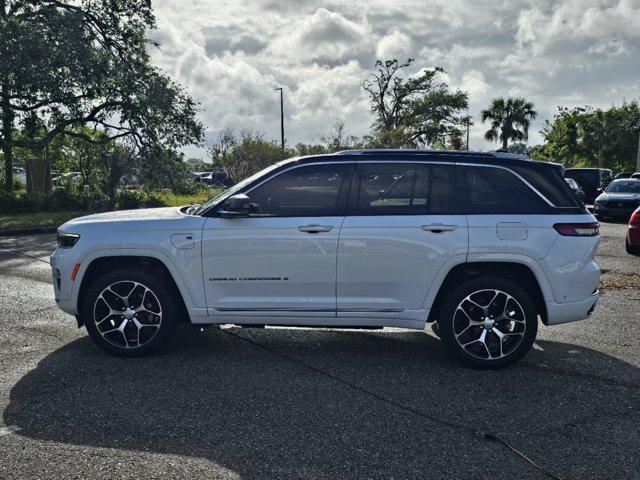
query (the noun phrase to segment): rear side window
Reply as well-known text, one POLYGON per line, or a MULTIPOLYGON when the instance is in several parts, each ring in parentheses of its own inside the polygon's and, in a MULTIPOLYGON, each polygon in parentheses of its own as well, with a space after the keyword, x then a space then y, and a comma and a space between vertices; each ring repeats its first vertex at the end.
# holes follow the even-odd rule
POLYGON ((250 201, 258 206, 256 216, 330 216, 338 214, 337 210, 341 190, 345 177, 349 176, 350 165, 340 164, 305 165, 282 173, 251 190, 248 194, 250 201))
POLYGON ((543 165, 530 166, 518 165, 510 166, 516 173, 520 175, 551 202, 555 207, 580 207, 580 203, 577 201, 570 188, 558 170, 550 166, 543 165))
POLYGON ((350 215, 409 215, 442 214, 454 213, 456 204, 455 191, 455 167, 448 165, 432 165, 424 163, 363 163, 358 166, 358 174, 354 180, 354 185, 350 203, 350 215))
POLYGON ((489 167, 474 167, 458 166, 458 176, 463 212, 471 214, 540 214, 549 212, 549 205, 516 176, 504 169, 489 167))

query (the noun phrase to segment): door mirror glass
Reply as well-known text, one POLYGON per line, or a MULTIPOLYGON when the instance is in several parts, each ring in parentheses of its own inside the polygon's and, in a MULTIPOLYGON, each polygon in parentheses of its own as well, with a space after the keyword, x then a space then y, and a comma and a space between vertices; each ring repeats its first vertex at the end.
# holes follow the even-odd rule
POLYGON ((218 212, 223 218, 245 217, 250 215, 253 211, 253 207, 248 196, 244 194, 237 194, 230 197, 224 202, 222 208, 218 212))

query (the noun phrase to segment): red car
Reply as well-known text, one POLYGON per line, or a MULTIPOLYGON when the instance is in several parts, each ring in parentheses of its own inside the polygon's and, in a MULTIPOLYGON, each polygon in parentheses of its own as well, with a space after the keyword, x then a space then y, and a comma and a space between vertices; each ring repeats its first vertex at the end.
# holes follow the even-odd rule
POLYGON ((640 255, 640 206, 633 213, 629 221, 628 231, 626 239, 626 249, 629 254, 640 255))

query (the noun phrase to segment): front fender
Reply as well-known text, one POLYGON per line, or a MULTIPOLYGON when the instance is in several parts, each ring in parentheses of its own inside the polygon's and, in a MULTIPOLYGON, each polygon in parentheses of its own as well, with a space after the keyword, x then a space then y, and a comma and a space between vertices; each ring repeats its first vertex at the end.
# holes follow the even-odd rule
POLYGON ((183 258, 182 253, 170 255, 162 249, 150 247, 142 248, 128 248, 109 247, 95 249, 85 252, 80 261, 80 265, 69 303, 74 304, 78 314, 78 297, 84 276, 93 261, 101 258, 130 256, 135 257, 150 257, 162 262, 173 278, 191 317, 201 317, 207 315, 202 276, 202 268, 200 258, 200 249, 194 249, 185 255, 198 257, 196 262, 193 258, 183 258), (176 265, 176 260, 181 263, 180 268, 176 265))

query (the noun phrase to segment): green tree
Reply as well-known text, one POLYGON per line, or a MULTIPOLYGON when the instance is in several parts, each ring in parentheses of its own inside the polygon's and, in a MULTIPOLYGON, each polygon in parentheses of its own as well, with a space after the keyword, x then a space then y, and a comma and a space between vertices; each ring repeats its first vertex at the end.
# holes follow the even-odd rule
POLYGON ((410 67, 414 60, 409 58, 404 64, 395 59, 383 61, 377 60, 376 65, 377 71, 369 76, 362 85, 369 96, 371 104, 371 113, 375 116, 371 135, 366 139, 371 147, 402 147, 413 148, 442 143, 452 136, 461 136, 466 117, 464 113, 468 107, 468 94, 460 90, 451 91, 446 83, 440 80, 439 74, 444 73, 442 68, 423 69, 415 76, 402 76, 406 69, 410 67))
POLYGON ((214 166, 224 171, 234 182, 238 182, 286 157, 287 153, 282 151, 281 145, 273 141, 266 141, 262 133, 244 129, 240 134, 227 125, 220 133, 216 142, 209 145, 207 151, 209 157, 212 161, 214 166))
POLYGON ((9 182, 14 146, 41 152, 33 166, 34 174, 42 179, 37 188, 48 188, 49 144, 59 135, 78 136, 88 141, 96 140, 73 128, 85 124, 105 132, 104 142, 118 138, 131 137, 133 147, 139 150, 158 143, 173 148, 187 143, 198 142, 202 136, 202 125, 195 119, 196 103, 177 85, 150 64, 145 33, 156 24, 149 0, 0 0, 0 116, 2 120, 2 135, 0 139, 4 154, 7 190, 11 190, 9 182), (33 135, 17 139, 15 133, 21 124, 33 135))
POLYGON ((494 99, 488 109, 482 110, 481 115, 482 122, 491 121, 491 127, 485 134, 485 138, 490 141, 500 141, 504 150, 508 148, 508 141, 524 141, 528 140, 528 131, 532 120, 536 118, 537 113, 534 109, 533 103, 527 101, 523 98, 514 97, 504 98, 499 97, 494 99))
POLYGON ((545 141, 538 151, 538 157, 542 159, 562 162, 567 166, 576 166, 608 168, 621 171, 626 170, 634 171, 640 130, 640 104, 636 101, 622 103, 620 107, 613 106, 608 110, 596 109, 587 106, 572 108, 561 107, 552 121, 547 120, 541 133, 545 141))

